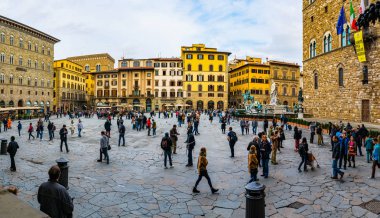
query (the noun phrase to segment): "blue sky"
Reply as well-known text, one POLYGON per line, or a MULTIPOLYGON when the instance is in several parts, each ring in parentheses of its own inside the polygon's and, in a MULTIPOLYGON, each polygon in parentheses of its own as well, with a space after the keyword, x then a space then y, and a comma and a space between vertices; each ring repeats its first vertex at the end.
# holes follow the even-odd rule
POLYGON ((271 59, 282 60, 301 64, 302 58, 302 1, 298 0, 105 0, 18 0, 16 8, 14 0, 2 0, 0 7, 0 14, 31 26, 56 37, 62 41, 55 45, 55 56, 57 60, 70 56, 107 52, 117 60, 122 57, 133 58, 169 57, 180 56, 180 46, 196 43, 204 43, 210 47, 215 47, 220 50, 232 52, 231 58, 242 58, 248 55, 271 59))

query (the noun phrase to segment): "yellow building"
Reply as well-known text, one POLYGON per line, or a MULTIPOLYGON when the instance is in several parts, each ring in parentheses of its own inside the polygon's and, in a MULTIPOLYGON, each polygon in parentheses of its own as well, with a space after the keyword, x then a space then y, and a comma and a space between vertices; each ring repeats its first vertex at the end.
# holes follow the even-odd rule
POLYGON ((83 66, 83 75, 85 75, 86 79, 86 98, 87 104, 90 108, 88 109, 94 108, 95 106, 95 77, 94 73, 97 72, 113 70, 114 68, 115 60, 107 53, 99 53, 101 54, 96 54, 77 56, 67 58, 67 60, 69 60, 83 66))
POLYGON ((263 63, 261 58, 256 58, 247 56, 246 59, 234 59, 230 65, 229 74, 229 100, 230 106, 237 108, 244 108, 243 101, 243 94, 247 92, 247 91, 254 97, 255 101, 258 101, 262 104, 266 104, 270 102, 270 67, 267 63, 263 63))
POLYGON ((226 109, 228 105, 228 76, 227 72, 228 60, 228 56, 232 53, 219 51, 215 48, 208 48, 203 44, 194 44, 191 46, 181 46, 181 57, 183 61, 184 71, 184 78, 183 82, 184 90, 186 90, 186 104, 191 105, 192 108, 197 109, 226 109))
POLYGON ((62 112, 73 111, 77 109, 81 110, 86 104, 86 95, 85 84, 86 77, 82 74, 83 68, 81 65, 75 63, 68 60, 58 60, 54 62, 54 80, 53 84, 54 88, 53 97, 53 110, 55 111, 62 112))
POLYGON ((269 65, 271 70, 271 78, 270 83, 276 83, 277 90, 278 96, 278 103, 284 105, 288 105, 293 106, 298 103, 298 92, 300 85, 300 68, 299 64, 276 61, 269 61, 269 65))

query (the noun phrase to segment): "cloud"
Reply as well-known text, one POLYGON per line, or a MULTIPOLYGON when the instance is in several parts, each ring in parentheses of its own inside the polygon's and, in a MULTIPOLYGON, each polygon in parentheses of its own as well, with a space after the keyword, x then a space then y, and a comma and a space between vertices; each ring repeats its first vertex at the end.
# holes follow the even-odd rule
POLYGON ((62 41, 55 45, 55 53, 56 59, 77 55, 108 52, 117 60, 123 56, 136 58, 165 57, 180 56, 180 46, 185 45, 190 45, 194 43, 204 43, 208 46, 233 53, 231 57, 242 57, 249 55, 301 63, 302 59, 302 2, 298 0, 159 0, 109 0, 105 1, 95 0, 53 0, 49 1, 37 0, 17 0, 17 11, 13 0, 4 0, 0 6, 0 14, 31 26, 58 38, 62 41))

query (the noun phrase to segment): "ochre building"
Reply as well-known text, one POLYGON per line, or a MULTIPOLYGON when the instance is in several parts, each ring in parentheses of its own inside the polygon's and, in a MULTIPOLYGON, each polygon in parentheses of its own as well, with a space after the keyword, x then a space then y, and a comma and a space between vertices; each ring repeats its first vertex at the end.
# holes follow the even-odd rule
POLYGON ((53 79, 54 44, 60 41, 58 39, 24 24, 18 22, 2 16, 0 16, 0 107, 14 107, 37 106, 47 112, 52 109, 53 95, 53 79))
POLYGON ((181 46, 181 57, 183 61, 184 71, 184 78, 183 85, 186 92, 186 96, 184 96, 186 100, 186 104, 195 109, 226 109, 228 105, 228 56, 232 53, 228 52, 219 51, 215 48, 209 48, 202 44, 194 44, 191 46, 181 46))
POLYGON ((95 77, 94 73, 96 72, 114 70, 115 60, 107 53, 101 53, 99 54, 94 54, 78 56, 70 57, 66 59, 81 65, 83 68, 83 74, 86 78, 86 98, 87 104, 90 109, 95 107, 95 77))
POLYGON ((58 60, 54 62, 54 91, 53 95, 54 99, 53 106, 53 111, 58 112, 66 112, 70 111, 81 110, 85 108, 86 102, 86 82, 85 84, 86 77, 82 74, 83 70, 82 66, 68 60, 58 60))
MULTIPOLYGON (((379 34, 379 23, 377 20, 376 25, 370 24, 370 26, 364 33, 364 42, 366 54, 366 62, 360 63, 354 48, 350 41, 351 35, 355 32, 350 29, 349 20, 349 8, 350 1, 339 1, 319 0, 315 1, 303 0, 303 71, 304 105, 306 113, 311 113, 314 117, 321 118, 347 120, 361 122, 371 122, 380 123, 380 78, 378 69, 380 68, 380 48, 377 46, 379 34), (342 35, 337 35, 336 25, 342 5, 344 5, 346 16, 348 21, 344 26, 344 30, 342 35)), ((360 0, 352 0, 357 18, 360 0)))

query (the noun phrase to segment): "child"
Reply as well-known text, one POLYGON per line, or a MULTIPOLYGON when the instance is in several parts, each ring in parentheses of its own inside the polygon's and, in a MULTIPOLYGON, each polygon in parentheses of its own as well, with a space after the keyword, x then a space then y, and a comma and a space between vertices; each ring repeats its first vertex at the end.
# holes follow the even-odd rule
POLYGON ((157 125, 155 120, 153 120, 152 128, 153 130, 153 136, 157 135, 156 134, 156 127, 157 125))
POLYGON ((255 146, 251 146, 250 149, 248 156, 248 167, 251 177, 250 181, 247 183, 250 183, 254 181, 258 181, 257 177, 258 169, 258 161, 257 157, 256 148, 255 146))
POLYGON ((372 160, 371 153, 372 155, 373 145, 373 139, 371 134, 365 141, 366 154, 367 162, 367 163, 371 162, 369 161, 372 160))

